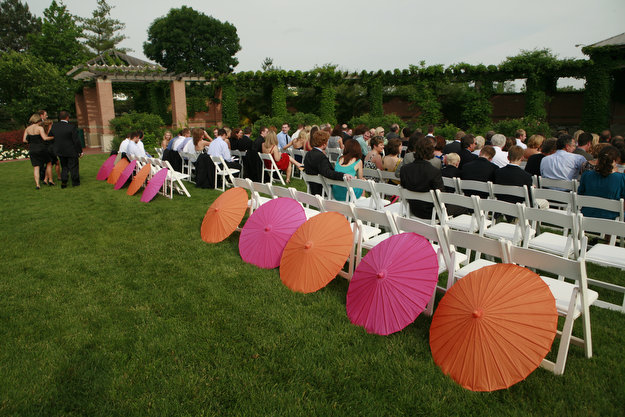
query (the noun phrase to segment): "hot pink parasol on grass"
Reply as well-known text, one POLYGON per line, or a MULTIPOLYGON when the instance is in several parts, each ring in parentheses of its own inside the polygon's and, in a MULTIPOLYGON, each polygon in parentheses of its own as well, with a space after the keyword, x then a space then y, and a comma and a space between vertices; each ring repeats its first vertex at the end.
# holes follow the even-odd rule
POLYGON ((115 164, 115 160, 117 155, 110 155, 102 165, 99 170, 97 176, 97 180, 103 181, 107 179, 113 169, 113 168, 115 164))
POLYGON ((146 186, 143 193, 140 201, 148 203, 156 196, 163 185, 167 177, 168 172, 168 168, 163 168, 156 173, 150 180, 146 186))
POLYGON ((438 262, 436 254, 427 239, 414 233, 404 233, 389 237, 370 250, 357 267, 348 288, 346 306, 347 314, 352 323, 362 326, 370 333, 386 335, 399 331, 414 321, 426 306, 436 288, 438 277, 438 262))
POLYGON ((123 187, 128 179, 132 174, 136 166, 136 160, 132 160, 128 165, 122 172, 115 185, 114 189, 117 190, 123 187))
POLYGON ((239 242, 239 249, 242 259, 261 268, 273 269, 279 266, 283 251, 288 241, 298 228, 307 220, 303 207, 295 200, 288 198, 278 198, 269 201, 258 208, 247 220, 241 232, 239 242))

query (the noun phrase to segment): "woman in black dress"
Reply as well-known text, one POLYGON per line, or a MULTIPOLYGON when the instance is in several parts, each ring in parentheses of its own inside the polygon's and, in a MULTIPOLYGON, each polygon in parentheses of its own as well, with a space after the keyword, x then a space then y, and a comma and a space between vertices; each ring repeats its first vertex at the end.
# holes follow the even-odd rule
POLYGON ((29 143, 29 155, 34 171, 34 177, 36 185, 36 190, 40 189, 40 166, 46 166, 46 172, 44 180, 44 183, 54 185, 52 181, 52 176, 50 160, 50 156, 45 141, 53 140, 53 137, 47 135, 44 129, 41 125, 42 120, 40 114, 34 113, 29 120, 29 126, 25 129, 23 141, 29 143))

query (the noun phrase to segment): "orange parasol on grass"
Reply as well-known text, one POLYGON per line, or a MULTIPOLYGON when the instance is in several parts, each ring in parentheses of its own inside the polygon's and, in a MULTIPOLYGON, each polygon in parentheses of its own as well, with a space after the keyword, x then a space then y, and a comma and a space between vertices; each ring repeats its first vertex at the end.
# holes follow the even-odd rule
POLYGON ((537 368, 550 350, 556 333, 558 317, 554 298, 548 287, 537 274, 525 268, 511 264, 497 264, 482 268, 469 274, 452 286, 441 300, 433 317, 430 329, 430 346, 434 360, 443 372, 467 389, 475 391, 491 391, 506 388, 524 379, 537 368))
POLYGON ((128 166, 129 162, 126 158, 122 158, 119 162, 118 161, 109 175, 106 181, 110 184, 115 185, 121 174, 127 166, 128 166))
POLYGON ((149 175, 151 170, 151 166, 149 164, 145 164, 139 171, 135 176, 132 181, 127 190, 127 195, 133 195, 141 188, 149 175))
POLYGON ((348 258, 353 246, 353 233, 348 221, 344 216, 336 212, 326 212, 314 216, 298 228, 289 241, 284 249, 280 263, 280 278, 285 285, 294 291, 306 293, 314 292, 322 288, 335 278, 348 258))
POLYGON ((235 230, 242 220, 247 209, 248 197, 246 190, 240 187, 235 187, 221 194, 210 206, 203 220, 201 228, 201 234, 202 240, 208 243, 215 243, 223 241, 235 230))

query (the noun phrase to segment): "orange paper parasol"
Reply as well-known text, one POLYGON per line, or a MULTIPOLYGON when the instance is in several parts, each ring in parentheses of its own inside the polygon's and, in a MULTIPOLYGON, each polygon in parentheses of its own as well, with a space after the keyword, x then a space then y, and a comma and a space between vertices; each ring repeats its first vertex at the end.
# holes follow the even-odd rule
POLYGON ((151 170, 151 165, 147 164, 142 167, 134 178, 129 186, 127 191, 127 195, 134 195, 143 185, 149 175, 151 170))
POLYGON ((127 166, 128 166, 129 162, 126 158, 122 158, 114 167, 107 179, 107 182, 110 184, 115 185, 121 174, 127 166))
POLYGON ((434 360, 444 372, 465 388, 475 391, 491 391, 506 388, 524 379, 538 367, 551 348, 557 329, 557 312, 554 298, 548 287, 537 274, 525 268, 511 264, 498 264, 482 268, 469 274, 452 286, 439 303, 430 327, 430 346, 434 360))
POLYGON ((313 217, 300 226, 288 242, 283 252, 280 264, 280 276, 283 283, 292 290, 305 293, 314 292, 322 288, 335 278, 348 258, 353 245, 353 233, 347 219, 342 215, 336 212, 326 212, 313 217))
POLYGON ((221 195, 212 203, 207 212, 202 223, 201 230, 201 236, 204 241, 208 243, 215 243, 220 242, 227 238, 237 227, 243 218, 247 209, 248 197, 246 190, 240 187, 235 187, 225 192, 221 195))

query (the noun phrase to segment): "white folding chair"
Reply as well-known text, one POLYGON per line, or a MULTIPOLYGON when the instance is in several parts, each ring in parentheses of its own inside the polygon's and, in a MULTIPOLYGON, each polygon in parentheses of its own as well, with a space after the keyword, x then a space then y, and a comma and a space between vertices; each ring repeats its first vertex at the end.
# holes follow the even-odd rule
POLYGON ((363 168, 363 177, 367 179, 370 179, 376 182, 382 181, 381 180, 379 174, 379 170, 370 168, 363 168))
POLYGON ((565 317, 563 328, 558 333, 560 340, 557 356, 555 362, 544 359, 541 366, 557 375, 563 375, 570 344, 574 344, 583 347, 587 358, 592 358, 592 347, 590 313, 589 307, 595 303, 598 297, 597 292, 587 289, 588 281, 584 259, 572 260, 531 249, 518 247, 508 242, 507 246, 509 261, 519 265, 565 277, 574 281, 574 284, 549 277, 540 276, 548 286, 555 299, 558 315, 565 317), (580 316, 582 320, 583 338, 572 336, 574 322, 580 316))
POLYGON ((394 171, 387 171, 378 169, 378 177, 380 178, 380 182, 384 182, 395 181, 399 182, 399 178, 397 178, 394 171))
POLYGON ((225 191, 226 184, 234 185, 234 174, 238 174, 240 171, 237 169, 230 168, 226 163, 221 155, 210 155, 211 159, 215 167, 215 188, 218 189, 218 180, 220 176, 222 179, 221 186, 221 190, 225 191))
POLYGON ((320 195, 315 195, 300 191, 296 190, 295 193, 295 199, 303 206, 307 219, 309 219, 314 216, 324 211, 323 204, 323 200, 320 195))
POLYGON ((401 190, 401 200, 404 205, 404 212, 406 216, 412 218, 427 222, 433 225, 437 224, 437 218, 440 210, 434 189, 426 192, 419 192, 408 190, 402 187, 401 190), (432 205, 431 217, 429 219, 425 218, 421 219, 415 216, 411 213, 409 204, 410 200, 415 200, 432 205))
POLYGON ((460 189, 458 181, 458 178, 454 177, 442 177, 444 185, 449 188, 453 189, 454 194, 455 193, 460 193, 460 189))
POLYGON ((324 189, 328 190, 329 194, 326 198, 341 201, 350 201, 349 188, 347 181, 343 179, 339 180, 330 179, 330 178, 321 177, 324 184, 324 189), (335 196, 332 186, 336 186, 345 188, 345 200, 338 200, 335 196))
POLYGON ((532 187, 530 191, 533 203, 533 207, 538 208, 537 201, 539 199, 547 200, 549 204, 548 210, 552 210, 571 212, 574 206, 573 193, 572 191, 564 191, 546 188, 540 188, 532 187))
POLYGON ((524 186, 520 186, 504 185, 492 183, 491 186, 491 190, 495 198, 498 199, 505 200, 505 196, 515 197, 518 199, 523 199, 522 204, 525 204, 526 207, 531 207, 528 189, 524 186))
POLYGON ((326 187, 326 183, 323 181, 323 177, 319 174, 315 175, 309 175, 302 171, 302 177, 306 184, 307 188, 307 193, 310 193, 310 183, 312 183, 320 185, 322 189, 321 197, 328 197, 331 193, 326 187))
POLYGON ((246 151, 240 151, 235 149, 230 151, 232 157, 233 157, 240 163, 241 167, 241 171, 239 175, 240 177, 244 177, 244 165, 242 161, 243 156, 246 154, 246 151))
POLYGON ((164 184, 163 190, 165 194, 169 190, 169 194, 166 194, 171 200, 173 197, 173 189, 175 188, 179 194, 183 194, 187 196, 187 197, 191 197, 188 191, 182 181, 188 179, 188 175, 175 171, 168 160, 164 160, 152 159, 153 162, 160 165, 163 168, 167 168, 168 170, 167 178, 164 184))
POLYGON ((500 259, 499 263, 507 263, 508 259, 505 240, 499 240, 491 239, 472 233, 449 229, 448 227, 444 227, 444 231, 449 245, 453 246, 454 250, 451 254, 451 260, 450 264, 455 267, 449 271, 447 285, 447 290, 459 279, 480 268, 498 263, 495 258, 500 259), (469 257, 471 251, 475 251, 476 255, 472 262, 468 257, 468 263, 462 267, 456 258, 460 252, 457 250, 462 247, 466 250, 465 255, 469 257), (486 259, 482 257, 484 253, 492 257, 492 260, 486 259))
POLYGON ((334 200, 321 200, 323 205, 323 209, 325 212, 332 211, 337 212, 345 216, 350 224, 354 238, 352 244, 352 249, 349 256, 346 270, 342 269, 339 273, 339 275, 351 281, 355 267, 361 258, 357 255, 361 253, 361 248, 360 243, 362 234, 361 223, 355 218, 354 207, 352 203, 342 202, 334 200))
MULTIPOLYGON (((454 269, 451 263, 451 254, 453 250, 447 242, 442 227, 438 225, 431 225, 412 219, 396 215, 393 218, 395 222, 398 233, 415 233, 427 239, 430 243, 437 257, 438 263, 438 269, 439 279, 444 272, 454 269)), ((446 285, 437 285, 436 289, 433 293, 430 301, 424 310, 424 314, 431 316, 433 312, 437 290, 442 292, 446 291, 446 285)))
POLYGON ((553 179, 544 177, 540 176, 542 177, 538 177, 539 188, 549 188, 563 190, 572 191, 576 191, 578 187, 578 181, 573 179, 574 180, 553 179))
POLYGON ((326 150, 326 154, 330 162, 333 164, 341 157, 342 153, 341 149, 339 148, 327 148, 326 150))
MULTIPOLYGON (((526 207, 523 209, 525 218, 529 226, 536 232, 535 236, 530 237, 523 242, 524 247, 543 251, 567 258, 577 259, 580 255, 579 226, 579 220, 577 215, 558 210, 558 211, 543 210, 536 208, 526 207), (562 230, 562 234, 548 231, 540 231, 543 229, 539 225, 555 226, 562 230)), ((525 233, 526 237, 530 234, 525 233)))
POLYGON ((481 199, 489 198, 487 199, 493 199, 495 198, 492 191, 492 182, 488 181, 487 182, 472 180, 464 180, 457 178, 457 182, 458 188, 460 193, 467 195, 475 195, 477 192, 481 199))
POLYGON ((502 239, 510 241, 514 244, 520 245, 524 239, 531 238, 536 232, 529 228, 523 214, 523 206, 519 203, 514 204, 492 199, 479 199, 477 201, 480 208, 480 215, 484 215, 488 214, 493 224, 489 226, 483 223, 479 234, 494 239, 502 239), (514 218, 514 220, 510 219, 510 222, 505 222, 502 215, 514 218), (525 236, 526 232, 530 236, 525 236))
MULTIPOLYGON (((369 250, 390 236, 398 233, 395 223, 390 212, 384 211, 379 211, 372 209, 361 207, 354 207, 355 216, 363 225, 368 224, 378 229, 380 232, 372 236, 370 234, 368 237, 366 231, 362 230, 360 234, 361 239, 360 244, 363 248, 369 250), (383 228, 385 231, 381 232, 383 228)), ((360 260, 361 253, 358 252, 357 266, 360 260)))
POLYGON ((388 204, 384 204, 381 210, 387 211, 402 216, 406 216, 408 212, 405 212, 406 205, 402 201, 402 190, 401 186, 382 182, 374 182, 374 191, 381 201, 389 201, 388 204), (395 202, 390 202, 393 198, 395 202))
POLYGON ((479 232, 483 221, 487 227, 491 224, 491 221, 480 216, 479 204, 475 200, 480 198, 477 196, 466 196, 462 194, 450 193, 446 193, 436 189, 436 196, 439 204, 440 212, 440 221, 442 226, 446 225, 452 229, 475 233, 479 232), (469 210, 469 213, 452 216, 448 213, 447 206, 452 206, 463 207, 469 210))
POLYGON ((248 208, 248 214, 251 215, 256 208, 255 204, 254 190, 253 185, 251 180, 247 178, 238 178, 234 177, 234 186, 246 189, 250 192, 250 197, 247 204, 248 208))
MULTIPOLYGON (((607 267, 613 267, 621 270, 625 270, 625 248, 616 246, 616 237, 625 237, 625 223, 614 220, 586 217, 580 214, 580 232, 582 236, 581 243, 581 258, 588 262, 607 267), (589 248, 588 237, 589 233, 610 235, 610 240, 608 244, 598 243, 589 248)), ((588 282, 592 285, 612 291, 625 294, 625 286, 624 286, 588 278, 588 282)), ((597 300, 597 306, 604 308, 612 309, 625 312, 625 296, 621 306, 601 300, 597 300)))
POLYGON ((268 183, 264 183, 252 182, 251 185, 252 185, 254 201, 254 210, 258 209, 262 205, 267 202, 275 198, 272 185, 268 183))
POLYGON ((272 185, 272 189, 274 197, 275 198, 287 198, 296 199, 295 196, 295 189, 291 187, 285 187, 274 185, 272 185))
POLYGON ((365 179, 352 178, 346 181, 351 189, 348 191, 352 197, 352 201, 356 207, 361 207, 377 209, 381 209, 390 201, 381 199, 374 187, 374 181, 365 179), (356 199, 355 198, 354 188, 363 190, 363 194, 360 198, 356 199), (365 193, 369 193, 369 197, 365 197, 365 193))
POLYGON ((269 176, 269 180, 268 182, 273 183, 275 178, 274 173, 283 185, 286 185, 284 179, 283 179, 280 171, 277 166, 275 161, 271 155, 264 153, 258 153, 263 163, 262 182, 267 182, 265 179, 266 172, 269 176))
POLYGON ((573 193, 574 206, 578 212, 581 212, 583 208, 596 208, 614 212, 615 214, 614 219, 622 222, 625 221, 624 216, 624 199, 614 200, 616 199, 609 199, 600 197, 584 195, 573 193))

